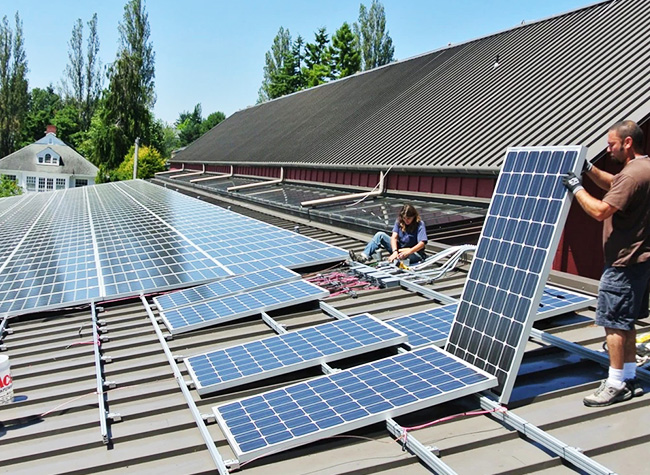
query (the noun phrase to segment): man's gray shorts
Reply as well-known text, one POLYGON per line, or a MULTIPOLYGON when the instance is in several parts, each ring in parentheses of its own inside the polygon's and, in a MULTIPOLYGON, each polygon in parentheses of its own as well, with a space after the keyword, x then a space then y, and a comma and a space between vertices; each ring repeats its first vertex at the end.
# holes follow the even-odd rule
POLYGON ((627 267, 606 267, 600 281, 595 321, 597 325, 620 330, 632 330, 637 319, 648 317, 648 288, 650 280, 650 260, 627 267))

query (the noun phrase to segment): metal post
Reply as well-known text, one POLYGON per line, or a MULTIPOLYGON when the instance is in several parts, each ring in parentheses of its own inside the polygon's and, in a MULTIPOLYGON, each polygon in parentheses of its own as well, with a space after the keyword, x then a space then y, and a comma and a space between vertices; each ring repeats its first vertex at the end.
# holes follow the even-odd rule
POLYGON ((134 161, 133 168, 133 180, 137 179, 138 156, 139 148, 139 142, 140 140, 138 136, 135 141, 134 161))

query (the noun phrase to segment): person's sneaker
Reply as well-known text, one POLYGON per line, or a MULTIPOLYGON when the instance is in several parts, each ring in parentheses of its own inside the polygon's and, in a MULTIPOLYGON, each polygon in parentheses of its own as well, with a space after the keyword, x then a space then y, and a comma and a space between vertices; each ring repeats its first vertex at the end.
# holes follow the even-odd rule
POLYGON ((606 379, 601 382, 601 384, 594 393, 584 398, 583 401, 584 405, 590 407, 598 407, 607 406, 617 402, 628 400, 632 398, 632 392, 626 383, 620 390, 608 384, 606 379))
POLYGON ((363 253, 357 254, 352 250, 349 251, 349 256, 351 261, 355 261, 361 263, 366 263, 371 259, 363 253))
POLYGON ((636 378, 626 380, 625 382, 628 388, 631 392, 633 397, 638 397, 643 396, 644 392, 644 390, 639 381, 638 378, 634 377, 636 378))

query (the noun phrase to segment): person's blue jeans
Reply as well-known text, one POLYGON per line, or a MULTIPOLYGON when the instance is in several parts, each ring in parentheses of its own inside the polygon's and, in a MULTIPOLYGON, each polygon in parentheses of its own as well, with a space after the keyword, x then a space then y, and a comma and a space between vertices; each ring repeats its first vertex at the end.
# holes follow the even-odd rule
MULTIPOLYGON (((377 232, 365 248, 363 252, 366 256, 371 257, 380 247, 387 251, 389 255, 392 254, 391 242, 391 238, 386 232, 377 232)), ((418 263, 425 257, 422 251, 411 254, 409 257, 409 264, 412 265, 418 263)))

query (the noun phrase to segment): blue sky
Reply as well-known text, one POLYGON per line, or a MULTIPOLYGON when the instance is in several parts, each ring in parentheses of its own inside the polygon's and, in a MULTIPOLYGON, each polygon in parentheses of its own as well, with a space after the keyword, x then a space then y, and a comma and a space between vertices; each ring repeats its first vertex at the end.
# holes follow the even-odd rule
MULTIPOLYGON (((346 21, 351 24, 357 20, 360 2, 370 7, 371 1, 333 0, 314 1, 310 0, 265 1, 251 0, 228 1, 214 0, 150 0, 146 2, 156 60, 156 88, 157 100, 154 111, 157 118, 173 124, 181 111, 192 110, 197 103, 201 103, 204 117, 215 111, 221 111, 228 115, 255 104, 263 75, 264 58, 280 26, 289 29, 294 40, 299 34, 308 41, 313 41, 315 30, 325 26, 330 36, 346 21)), ((520 24, 545 18, 596 3, 590 0, 384 0, 388 31, 393 40, 396 59, 404 59, 431 51, 452 43, 462 42, 507 29, 520 24)), ((56 86, 60 83, 67 61, 68 43, 74 22, 80 17, 85 24, 97 12, 101 59, 104 64, 112 62, 115 58, 119 38, 117 28, 122 18, 125 0, 59 0, 55 2, 39 0, 1 0, 0 16, 7 15, 13 28, 13 15, 18 11, 22 20, 28 66, 29 87, 45 87, 51 83, 56 86)))

